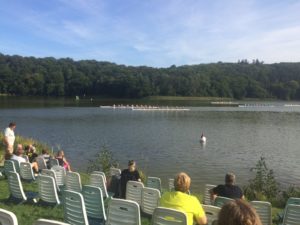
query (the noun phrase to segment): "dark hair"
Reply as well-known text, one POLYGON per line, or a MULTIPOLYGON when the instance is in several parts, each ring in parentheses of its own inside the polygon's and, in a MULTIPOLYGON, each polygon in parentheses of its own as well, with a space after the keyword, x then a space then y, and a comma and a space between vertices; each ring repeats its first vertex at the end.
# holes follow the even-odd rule
POLYGON ((227 173, 225 176, 225 183, 231 185, 235 183, 235 175, 232 173, 227 173))
POLYGON ((224 205, 223 206, 219 213, 218 220, 217 224, 220 225, 262 225, 262 224, 254 208, 249 204, 246 201, 237 199, 229 202, 224 205))
POLYGON ((42 154, 48 154, 48 150, 46 149, 42 149, 42 154))
POLYGON ((135 164, 135 161, 133 160, 129 160, 128 162, 128 166, 131 166, 135 164))
POLYGON ((10 122, 9 125, 9 127, 13 127, 17 125, 16 124, 15 122, 10 122))

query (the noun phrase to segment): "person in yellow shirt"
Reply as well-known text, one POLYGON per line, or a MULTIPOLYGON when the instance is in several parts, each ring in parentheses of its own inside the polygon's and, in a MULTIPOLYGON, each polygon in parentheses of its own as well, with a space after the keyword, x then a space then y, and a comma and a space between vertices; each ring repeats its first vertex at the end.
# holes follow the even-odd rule
POLYGON ((194 222, 200 225, 207 224, 207 219, 204 211, 198 199, 194 196, 188 194, 191 182, 190 178, 186 173, 182 172, 177 174, 174 180, 175 191, 169 192, 165 192, 162 196, 160 200, 160 206, 164 207, 169 208, 175 209, 186 213, 188 225, 193 225, 193 221, 194 222))

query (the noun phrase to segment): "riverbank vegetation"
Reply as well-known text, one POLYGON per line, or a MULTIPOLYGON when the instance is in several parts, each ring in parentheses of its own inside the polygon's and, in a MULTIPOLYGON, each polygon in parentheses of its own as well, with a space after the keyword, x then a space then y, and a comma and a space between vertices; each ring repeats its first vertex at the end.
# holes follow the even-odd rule
POLYGON ((51 57, 45 58, 40 58, 16 56, 11 56, 0 54, 0 93, 7 95, 38 96, 103 96, 120 98, 139 98, 151 96, 185 96, 216 97, 240 99, 249 98, 257 98, 261 99, 270 98, 288 100, 300 100, 300 63, 287 63, 265 64, 261 61, 255 59, 251 63, 246 60, 240 60, 236 63, 226 63, 220 62, 216 63, 182 66, 177 67, 174 65, 168 68, 155 68, 143 66, 135 67, 131 66, 119 65, 108 62, 101 62, 93 60, 85 60, 75 61, 69 58, 57 59, 51 57))

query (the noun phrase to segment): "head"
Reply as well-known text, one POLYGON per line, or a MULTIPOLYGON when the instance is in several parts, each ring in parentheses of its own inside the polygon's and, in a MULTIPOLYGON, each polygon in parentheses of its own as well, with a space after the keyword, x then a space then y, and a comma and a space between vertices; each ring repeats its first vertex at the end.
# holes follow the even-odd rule
POLYGON ((222 208, 219 213, 218 220, 218 225, 262 225, 262 224, 258 216, 253 207, 251 207, 248 203, 243 200, 234 200, 236 201, 231 201, 225 204, 222 208))
POLYGON ((15 122, 11 122, 10 124, 9 122, 9 128, 13 130, 16 128, 16 123, 15 122))
POLYGON ((59 150, 57 153, 57 156, 62 157, 64 157, 64 151, 63 150, 59 150))
POLYGON ((176 191, 180 191, 184 193, 188 192, 190 187, 191 181, 191 179, 186 173, 182 172, 180 173, 178 173, 175 177, 174 182, 174 186, 176 191))
POLYGON ((128 168, 130 172, 131 172, 135 171, 136 167, 136 162, 133 160, 129 160, 128 164, 128 168))
POLYGON ((21 156, 23 153, 23 148, 22 144, 18 144, 16 149, 15 153, 17 156, 21 156))
POLYGON ((49 154, 48 150, 46 149, 42 149, 42 154, 49 154))
POLYGON ((225 184, 227 185, 231 185, 235 184, 235 175, 232 173, 227 173, 225 176, 225 184))

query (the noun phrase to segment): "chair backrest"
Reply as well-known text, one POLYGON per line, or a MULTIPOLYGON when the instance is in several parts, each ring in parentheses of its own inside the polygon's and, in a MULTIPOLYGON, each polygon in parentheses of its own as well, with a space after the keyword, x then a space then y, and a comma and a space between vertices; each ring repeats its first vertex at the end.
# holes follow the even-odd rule
POLYGON ((158 189, 154 188, 152 188, 144 187, 142 190, 142 197, 141 208, 144 213, 151 215, 153 214, 155 208, 158 207, 160 197, 161 197, 160 191, 158 189))
MULTIPOLYGON (((104 172, 100 171, 93 171, 91 174, 91 175, 98 174, 102 175, 104 178, 105 184, 107 181, 106 176, 104 172)), ((92 179, 92 178, 91 177, 91 179, 92 179)))
POLYGON ((283 219, 283 225, 299 225, 300 223, 300 205, 290 204, 288 204, 286 208, 285 213, 283 219))
POLYGON ((148 177, 147 180, 146 187, 155 188, 159 190, 160 192, 161 190, 161 179, 157 177, 148 177))
POLYGON ((15 166, 13 161, 11 160, 5 160, 4 163, 4 174, 7 175, 8 175, 9 172, 16 172, 15 166))
POLYGON ((75 172, 69 172, 69 170, 66 174, 66 185, 65 183, 66 190, 68 190, 75 191, 80 193, 82 190, 81 179, 79 173, 75 172))
POLYGON ((104 206, 102 190, 98 187, 88 185, 84 185, 82 190, 82 194, 84 198, 85 205, 87 214, 87 216, 92 218, 103 219, 105 222, 106 220, 106 215, 104 206))
POLYGON ((184 212, 173 209, 161 207, 157 207, 154 211, 151 224, 154 225, 187 225, 187 217, 185 213, 184 212))
POLYGON ((74 191, 70 191, 66 190, 63 195, 64 199, 64 221, 71 224, 72 225, 89 225, 88 219, 87 217, 85 205, 83 196, 79 193, 74 191))
POLYGON ((110 176, 120 176, 121 174, 121 170, 118 168, 111 167, 110 170, 110 176))
POLYGON ((109 197, 108 194, 106 186, 105 177, 104 175, 97 173, 92 173, 90 176, 90 185, 92 186, 99 187, 102 191, 103 197, 105 198, 109 197))
POLYGON ((51 169, 53 166, 59 166, 59 163, 57 159, 51 158, 49 160, 49 165, 51 169))
POLYGON ((35 158, 35 162, 36 161, 38 165, 38 169, 41 171, 43 169, 47 169, 47 166, 45 160, 42 156, 39 156, 35 158))
POLYGON ((122 225, 126 224, 135 225, 141 225, 140 213, 140 209, 138 204, 136 202, 128 200, 120 199, 111 199, 108 206, 108 213, 106 225, 122 225))
POLYGON ((212 205, 210 190, 214 188, 215 186, 216 188, 216 185, 208 184, 205 185, 204 196, 204 204, 208 205, 212 205))
POLYGON ((7 176, 8 176, 8 180, 9 188, 12 198, 13 197, 16 199, 23 201, 26 201, 27 199, 27 198, 23 190, 23 187, 20 178, 19 174, 15 172, 9 172, 7 176))
POLYGON ((20 162, 18 160, 14 159, 10 159, 14 164, 16 172, 19 173, 20 171, 20 162))
POLYGON ((58 197, 56 185, 55 180, 52 176, 43 175, 39 175, 38 179, 38 183, 39 197, 42 201, 47 203, 54 204, 60 204, 60 201, 58 197))
POLYGON ((213 222, 214 221, 218 219, 218 216, 219 212, 221 209, 220 207, 209 205, 202 205, 203 208, 205 212, 208 222, 208 224, 212 224, 213 222))
POLYGON ((260 201, 251 201, 250 203, 255 209, 263 225, 272 225, 272 206, 270 202, 260 201))
POLYGON ((63 222, 53 220, 43 219, 39 219, 33 224, 36 225, 71 225, 63 222))
POLYGON ((18 225, 17 217, 16 217, 14 213, 3 209, 0 209, 0 224, 7 225, 18 225))
POLYGON ((286 205, 292 204, 296 205, 300 205, 300 198, 292 197, 290 197, 287 201, 286 205))
POLYGON ((131 200, 136 202, 140 205, 141 205, 142 191, 142 190, 144 187, 143 183, 142 182, 132 181, 128 181, 126 185, 126 198, 127 200, 131 200))
POLYGON ((55 165, 51 167, 51 170, 55 172, 56 176, 57 185, 59 186, 63 186, 65 185, 66 177, 66 171, 63 167, 58 165, 55 165))
POLYGON ((174 191, 175 187, 174 186, 174 179, 173 178, 169 178, 168 181, 168 185, 169 191, 174 191))
POLYGON ((230 201, 234 201, 234 199, 229 198, 225 197, 217 196, 214 202, 214 206, 221 207, 226 203, 230 201))
POLYGON ((49 176, 54 178, 56 187, 58 192, 59 192, 61 191, 59 186, 57 182, 57 178, 55 173, 53 170, 45 169, 44 169, 41 171, 41 175, 44 175, 49 176))
POLYGON ((20 174, 22 179, 30 181, 35 180, 35 177, 30 163, 28 162, 21 162, 20 165, 20 174))

